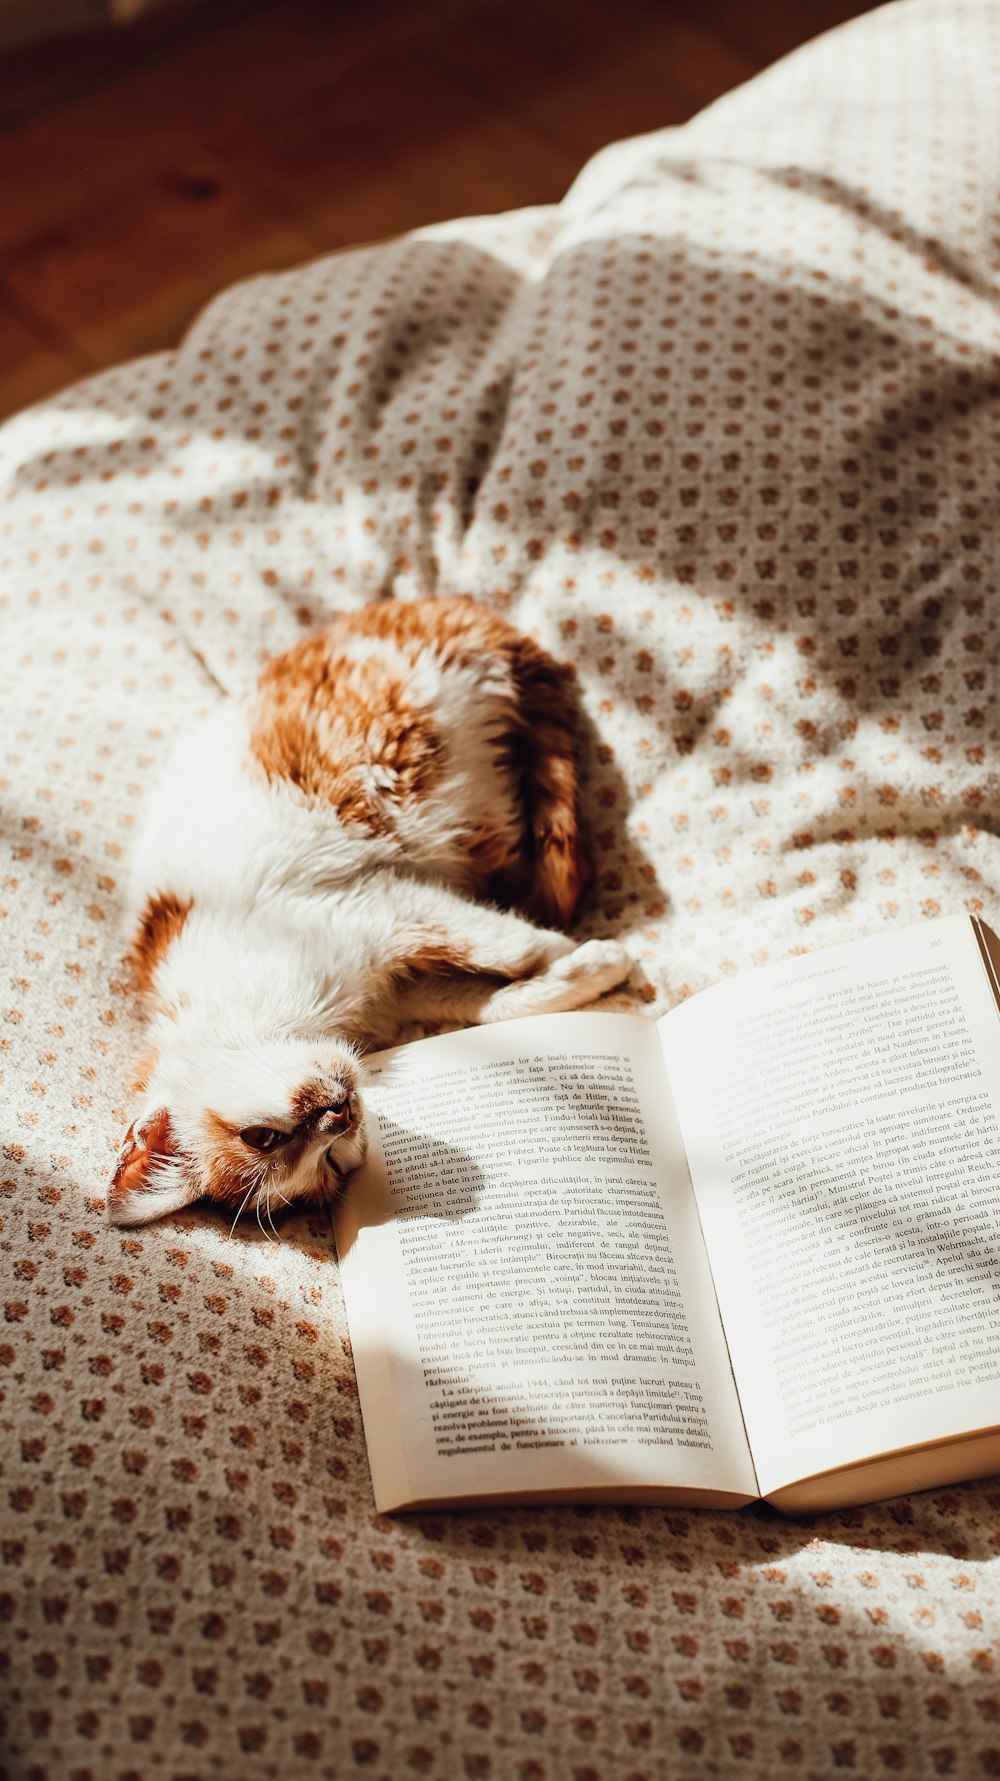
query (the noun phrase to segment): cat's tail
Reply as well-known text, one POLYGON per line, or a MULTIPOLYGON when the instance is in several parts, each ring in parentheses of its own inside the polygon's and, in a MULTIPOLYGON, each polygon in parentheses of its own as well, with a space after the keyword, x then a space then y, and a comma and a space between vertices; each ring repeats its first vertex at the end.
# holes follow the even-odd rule
POLYGON ((512 670, 518 694, 519 715, 523 725, 523 784, 531 841, 531 887, 523 905, 533 918, 549 926, 568 927, 592 876, 580 826, 578 761, 579 737, 573 675, 528 638, 518 636, 512 645, 512 670))

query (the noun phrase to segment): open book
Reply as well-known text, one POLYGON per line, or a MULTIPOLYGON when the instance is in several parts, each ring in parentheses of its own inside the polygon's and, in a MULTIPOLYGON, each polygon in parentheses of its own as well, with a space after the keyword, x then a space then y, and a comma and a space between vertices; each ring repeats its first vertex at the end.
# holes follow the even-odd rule
POLYGON ((382 1509, 557 1500, 736 1506, 761 1497, 794 1512, 851 1504, 1000 1471, 1000 946, 978 920, 960 916, 782 962, 701 992, 659 1020, 601 1012, 540 1017, 421 1040, 370 1060, 371 1155, 337 1207, 337 1238, 377 1507, 382 1509))

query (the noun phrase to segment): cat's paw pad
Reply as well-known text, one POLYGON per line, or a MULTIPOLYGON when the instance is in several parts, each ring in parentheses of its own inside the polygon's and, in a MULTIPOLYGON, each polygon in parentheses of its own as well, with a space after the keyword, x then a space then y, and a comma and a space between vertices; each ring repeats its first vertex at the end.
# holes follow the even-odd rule
POLYGON ((596 998, 623 983, 631 971, 632 959, 626 949, 616 941, 595 939, 581 943, 573 952, 557 962, 553 968, 557 974, 587 992, 589 997, 596 998))

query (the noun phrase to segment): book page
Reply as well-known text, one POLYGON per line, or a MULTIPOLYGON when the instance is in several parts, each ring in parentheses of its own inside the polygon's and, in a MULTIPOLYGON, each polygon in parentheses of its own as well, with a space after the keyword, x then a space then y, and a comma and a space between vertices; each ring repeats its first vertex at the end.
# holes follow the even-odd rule
POLYGON ((757 1494, 681 1142, 654 1025, 640 1017, 577 1013, 532 1018, 415 1042, 368 1060, 367 1104, 374 1131, 369 1162, 350 1181, 335 1217, 342 1274, 377 1504, 382 1509, 457 1500, 592 1496, 645 1501, 676 1488, 688 1500, 743 1501, 757 1494))
POLYGON ((1000 1419, 1000 1281, 996 1239, 1000 1210, 1000 1019, 971 921, 958 916, 769 967, 696 996, 659 1022, 761 1492, 867 1457, 993 1427, 1000 1419))

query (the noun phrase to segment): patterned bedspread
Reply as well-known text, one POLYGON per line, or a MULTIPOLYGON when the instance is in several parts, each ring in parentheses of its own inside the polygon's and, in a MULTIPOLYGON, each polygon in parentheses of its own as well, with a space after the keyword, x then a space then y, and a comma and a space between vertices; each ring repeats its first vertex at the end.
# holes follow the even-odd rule
POLYGON ((139 1029, 123 961, 122 892, 133 825, 171 734, 334 608, 431 592, 472 591, 576 664, 588 728, 587 815, 599 870, 585 928, 623 936, 636 960, 631 1001, 656 1011, 724 974, 815 945, 964 907, 1000 922, 996 689, 1000 552, 1000 4, 995 0, 904 0, 812 44, 683 127, 612 146, 587 167, 560 207, 455 223, 238 286, 217 298, 178 350, 101 375, 9 423, 1 434, 0 1288, 0 1772, 14 1781, 293 1781, 353 1774, 532 1781, 1000 1774, 1000 1484, 988 1482, 796 1523, 763 1508, 740 1514, 590 1508, 386 1519, 374 1515, 332 1239, 323 1218, 286 1221, 279 1243, 200 1211, 133 1235, 105 1227, 102 1188, 124 1124, 124 1080, 139 1029))

